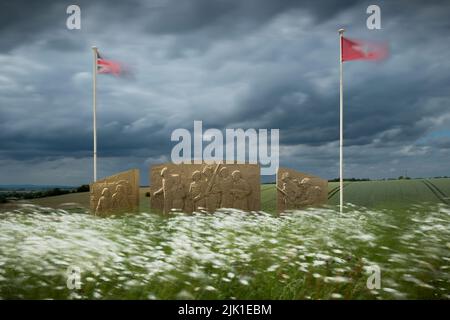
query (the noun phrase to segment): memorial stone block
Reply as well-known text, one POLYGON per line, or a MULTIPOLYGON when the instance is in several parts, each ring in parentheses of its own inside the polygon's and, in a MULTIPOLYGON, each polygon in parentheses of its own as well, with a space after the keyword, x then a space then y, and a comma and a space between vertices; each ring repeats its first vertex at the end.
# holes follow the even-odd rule
POLYGON ((260 166, 256 164, 228 164, 224 163, 212 164, 179 164, 167 163, 151 167, 150 180, 152 184, 150 193, 151 197, 151 208, 164 213, 175 212, 184 212, 205 211, 212 212, 220 208, 233 208, 248 211, 255 211, 260 210, 260 166))
POLYGON ((95 182, 90 185, 90 202, 91 212, 99 216, 105 216, 116 213, 130 212, 136 210, 139 206, 139 169, 133 169, 131 170, 122 172, 95 182))
POLYGON ((277 193, 277 211, 280 213, 289 210, 301 209, 310 206, 318 206, 326 203, 328 195, 328 181, 315 176, 293 170, 286 168, 279 168, 277 172, 277 179, 276 183, 277 193))

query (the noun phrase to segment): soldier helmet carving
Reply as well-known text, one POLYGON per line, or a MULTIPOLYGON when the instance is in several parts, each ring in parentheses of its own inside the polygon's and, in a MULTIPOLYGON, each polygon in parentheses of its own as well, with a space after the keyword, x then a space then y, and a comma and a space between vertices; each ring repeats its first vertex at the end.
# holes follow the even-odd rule
POLYGON ((302 178, 301 184, 304 185, 308 186, 312 185, 312 182, 310 178, 304 178, 303 180, 302 178))
POLYGON ((201 172, 197 170, 195 170, 192 174, 192 178, 195 182, 196 181, 201 178, 201 172))
POLYGON ((103 188, 101 195, 102 196, 109 196, 110 192, 109 193, 109 188, 105 187, 106 188, 103 188))
POLYGON ((237 178, 241 178, 242 176, 240 170, 236 170, 232 172, 232 177, 236 179, 237 178))
POLYGON ((220 176, 222 177, 226 176, 224 177, 228 176, 228 168, 226 167, 222 167, 219 171, 220 176))
POLYGON ((164 177, 168 172, 168 168, 166 167, 164 167, 161 171, 160 173, 161 177, 164 177))
POLYGON ((281 180, 284 181, 290 178, 289 173, 290 172, 284 172, 281 177, 281 180))

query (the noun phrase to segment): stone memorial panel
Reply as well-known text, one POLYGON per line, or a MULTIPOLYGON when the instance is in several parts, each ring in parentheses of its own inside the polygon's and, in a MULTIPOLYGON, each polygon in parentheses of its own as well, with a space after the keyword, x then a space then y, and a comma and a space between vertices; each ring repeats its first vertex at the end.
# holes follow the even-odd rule
POLYGON ((90 185, 90 202, 91 212, 99 216, 106 216, 110 214, 134 211, 139 207, 139 169, 133 169, 131 170, 122 172, 95 182, 90 185))
POLYGON ((220 208, 234 208, 246 211, 256 211, 260 209, 260 166, 256 164, 225 164, 221 163, 215 164, 179 164, 167 163, 151 167, 150 180, 152 185, 150 189, 151 200, 151 208, 164 213, 175 212, 184 212, 205 211, 212 212, 220 208))
POLYGON ((279 168, 277 172, 277 179, 276 183, 277 193, 277 209, 278 213, 288 210, 300 209, 310 206, 318 206, 326 203, 328 195, 328 181, 315 176, 304 173, 298 172, 294 170, 286 168, 279 168))

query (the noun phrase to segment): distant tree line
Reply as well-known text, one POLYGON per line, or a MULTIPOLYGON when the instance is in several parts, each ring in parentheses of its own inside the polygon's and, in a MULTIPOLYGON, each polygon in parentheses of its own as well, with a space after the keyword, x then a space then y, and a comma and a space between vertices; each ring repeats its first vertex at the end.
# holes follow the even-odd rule
POLYGON ((6 191, 0 193, 0 203, 5 203, 9 200, 26 200, 54 196, 62 195, 66 194, 84 192, 89 192, 89 185, 82 185, 78 187, 73 189, 67 189, 55 188, 47 190, 35 191, 6 191))
MULTIPOLYGON (((428 179, 435 179, 450 178, 449 176, 437 176, 428 178, 416 177, 412 178, 407 176, 400 176, 397 178, 388 178, 372 179, 374 180, 367 178, 344 178, 343 181, 348 181, 352 182, 359 181, 383 181, 402 180, 408 180, 415 179, 413 180, 428 179)), ((328 180, 330 182, 338 182, 340 178, 336 178, 328 180)))
MULTIPOLYGON (((352 182, 359 181, 371 181, 371 179, 367 178, 344 178, 343 181, 348 181, 352 182)), ((339 178, 336 178, 328 180, 330 182, 339 182, 340 180, 339 178)))

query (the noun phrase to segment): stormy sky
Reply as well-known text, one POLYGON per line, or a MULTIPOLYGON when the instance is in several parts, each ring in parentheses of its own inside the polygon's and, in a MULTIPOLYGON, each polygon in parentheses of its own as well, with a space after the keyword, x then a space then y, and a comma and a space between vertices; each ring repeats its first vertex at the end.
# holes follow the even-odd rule
POLYGON ((193 120, 202 120, 204 128, 280 129, 280 165, 333 179, 339 175, 339 46, 337 29, 344 27, 349 38, 389 42, 390 57, 382 62, 351 61, 344 64, 345 138, 345 177, 389 178, 407 174, 412 177, 450 175, 450 5, 448 1, 397 1, 191 0, 138 0, 132 1, 2 1, 0 9, 0 184, 49 184, 78 185, 92 181, 92 45, 96 45, 104 57, 124 62, 133 73, 126 77, 98 75, 98 170, 101 177, 132 168, 141 168, 141 184, 147 184, 149 165, 170 161, 170 153, 175 143, 170 141, 171 132, 179 127, 193 130, 193 120), (71 3, 81 6, 81 30, 68 30, 66 9, 71 3), (368 30, 366 9, 371 3, 381 6, 381 30, 368 30))

